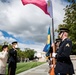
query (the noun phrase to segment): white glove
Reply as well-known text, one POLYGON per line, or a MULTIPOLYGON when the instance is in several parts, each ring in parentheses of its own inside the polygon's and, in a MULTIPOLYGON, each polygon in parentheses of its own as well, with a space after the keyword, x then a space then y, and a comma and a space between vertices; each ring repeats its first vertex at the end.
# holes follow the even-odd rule
POLYGON ((50 58, 50 61, 52 61, 52 58, 50 58))
POLYGON ((52 53, 52 57, 55 57, 57 53, 52 53))
POLYGON ((54 69, 56 65, 50 65, 50 68, 54 67, 54 69))

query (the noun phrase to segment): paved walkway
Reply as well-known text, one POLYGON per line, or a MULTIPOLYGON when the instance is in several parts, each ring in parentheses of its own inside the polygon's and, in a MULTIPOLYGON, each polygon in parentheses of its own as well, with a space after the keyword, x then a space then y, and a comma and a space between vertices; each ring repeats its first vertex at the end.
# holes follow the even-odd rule
POLYGON ((72 60, 74 68, 75 74, 73 75, 76 75, 76 59, 74 60, 72 60))
POLYGON ((19 74, 16 75, 48 75, 47 71, 48 73, 48 63, 44 63, 46 64, 43 64, 37 67, 31 69, 27 71, 23 72, 19 74))
MULTIPOLYGON (((48 63, 44 63, 46 64, 43 64, 39 66, 29 70, 21 73, 16 75, 49 75, 48 72, 48 63)), ((75 71, 75 75, 76 75, 76 60, 71 61, 73 62, 75 71)))

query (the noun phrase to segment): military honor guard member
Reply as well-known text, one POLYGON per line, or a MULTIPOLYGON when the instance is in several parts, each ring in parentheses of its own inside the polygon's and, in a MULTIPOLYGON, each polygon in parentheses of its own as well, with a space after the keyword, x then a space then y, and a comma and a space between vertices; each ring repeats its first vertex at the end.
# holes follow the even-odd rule
MULTIPOLYGON (((53 64, 53 55, 52 57, 53 52, 53 48, 54 44, 52 44, 50 50, 51 48, 51 50, 50 54, 51 52, 50 56, 49 65, 49 69, 48 73, 50 73, 50 75, 54 74, 52 73, 53 71, 52 72, 53 64)), ((56 55, 58 50, 59 49, 59 45, 61 41, 61 39, 59 38, 55 40, 55 45, 56 55)), ((56 61, 55 60, 55 62, 56 62, 56 61)), ((54 67, 55 67, 55 66, 54 65, 54 67)))
POLYGON ((55 44, 56 54, 59 48, 60 42, 61 44, 61 39, 59 37, 57 40, 56 38, 55 44))
MULTIPOLYGON (((59 36, 62 40, 59 46, 59 48, 57 52, 56 59, 57 60, 56 63, 55 71, 56 75, 73 75, 74 74, 74 70, 73 65, 70 58, 70 54, 72 49, 72 41, 68 38, 68 34, 69 30, 65 28, 61 28, 60 31, 59 36)), ((54 53, 53 57, 55 55, 54 53)))
POLYGON ((9 54, 8 67, 8 75, 15 75, 17 64, 17 47, 18 45, 16 41, 14 42, 12 42, 12 49, 9 50, 9 54))
POLYGON ((0 52, 0 75, 5 75, 6 70, 6 66, 8 57, 8 45, 3 45, 2 48, 2 52, 0 52))

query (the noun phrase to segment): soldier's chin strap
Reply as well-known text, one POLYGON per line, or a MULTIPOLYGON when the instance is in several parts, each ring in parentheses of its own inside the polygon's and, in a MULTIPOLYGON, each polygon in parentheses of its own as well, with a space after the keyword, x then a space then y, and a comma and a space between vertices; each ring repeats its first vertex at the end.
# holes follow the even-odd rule
POLYGON ((63 33, 61 37, 61 40, 64 34, 64 32, 61 33, 63 33))

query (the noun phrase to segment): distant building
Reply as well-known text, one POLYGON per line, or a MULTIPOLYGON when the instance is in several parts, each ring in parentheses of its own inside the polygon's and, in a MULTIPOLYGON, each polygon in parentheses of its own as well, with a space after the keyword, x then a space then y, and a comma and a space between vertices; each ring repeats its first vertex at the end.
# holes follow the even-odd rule
POLYGON ((44 52, 36 52, 34 56, 40 59, 37 61, 42 62, 46 62, 46 58, 45 54, 47 53, 44 52))

